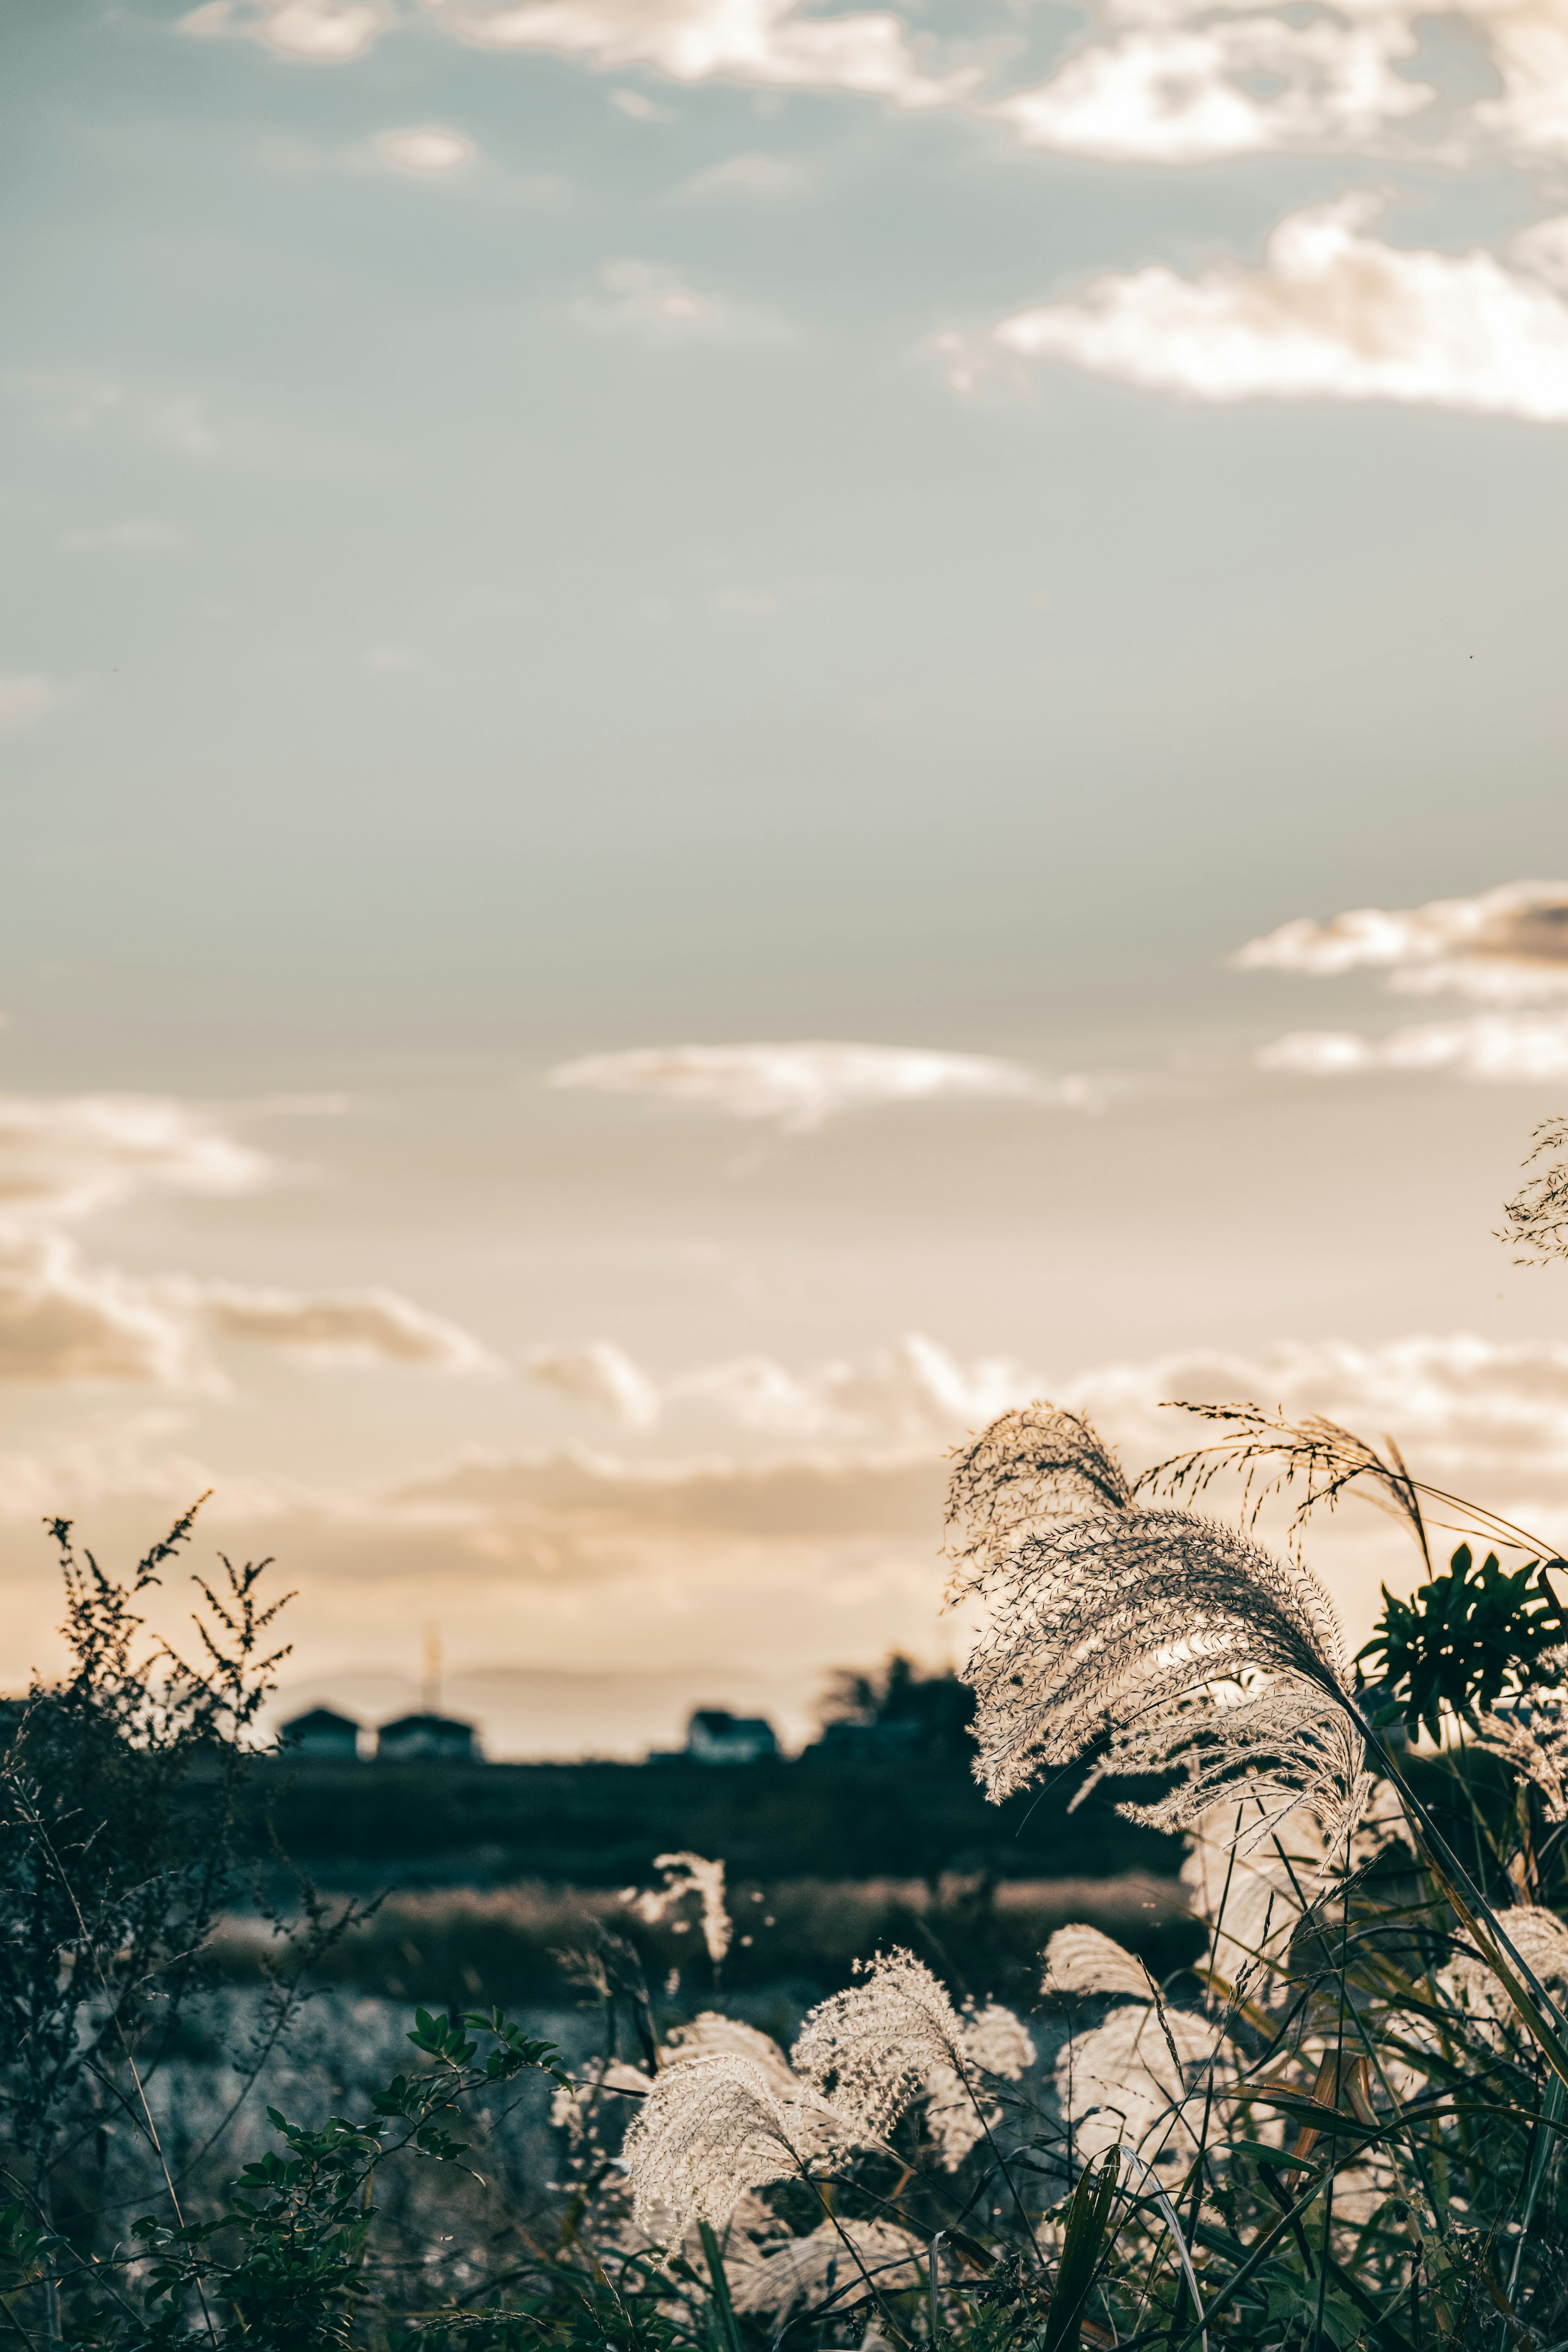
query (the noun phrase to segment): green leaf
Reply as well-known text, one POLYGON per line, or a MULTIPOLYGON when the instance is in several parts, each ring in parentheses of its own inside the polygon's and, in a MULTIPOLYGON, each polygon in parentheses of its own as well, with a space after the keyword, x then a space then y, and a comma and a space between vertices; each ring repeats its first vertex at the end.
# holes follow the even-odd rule
POLYGON ((1059 2263, 1040 2352, 1079 2352, 1080 2327, 1104 2246, 1118 2185, 1119 2150, 1107 2149, 1097 2174, 1092 2165, 1082 2174, 1069 2202, 1059 2263))

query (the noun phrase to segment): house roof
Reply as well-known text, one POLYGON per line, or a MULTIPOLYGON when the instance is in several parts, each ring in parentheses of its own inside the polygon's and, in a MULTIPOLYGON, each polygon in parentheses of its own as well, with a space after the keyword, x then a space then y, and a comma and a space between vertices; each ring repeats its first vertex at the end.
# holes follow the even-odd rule
POLYGON ((458 1732, 471 1736, 476 1727, 468 1720, 421 1712, 393 1720, 379 1727, 378 1737, 384 1738, 389 1734, 412 1732, 419 1730, 458 1732))
POLYGON ((285 1733, 310 1729, 342 1728, 356 1732, 361 1727, 356 1720, 329 1707, 319 1706, 289 1719, 280 1727, 285 1733))

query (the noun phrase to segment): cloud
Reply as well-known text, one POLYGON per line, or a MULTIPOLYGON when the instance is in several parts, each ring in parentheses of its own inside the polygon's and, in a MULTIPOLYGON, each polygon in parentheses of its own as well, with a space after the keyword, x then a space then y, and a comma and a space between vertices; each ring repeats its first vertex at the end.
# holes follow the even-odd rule
POLYGON ((601 70, 649 66, 677 82, 694 83, 715 78, 771 87, 839 90, 889 100, 904 107, 926 107, 951 102, 979 78, 970 70, 935 79, 921 71, 903 22, 890 11, 826 16, 803 14, 795 0, 499 0, 499 5, 477 5, 470 0, 426 0, 445 27, 472 46, 500 50, 546 50, 581 59, 601 70))
POLYGON ((1303 916, 1245 944, 1229 961, 1238 970, 1270 970, 1331 978, 1359 968, 1385 969, 1395 991, 1422 994, 1447 991, 1498 1003, 1530 1002, 1568 992, 1568 881, 1518 881, 1470 898, 1433 901, 1411 910, 1354 909, 1323 922, 1303 916))
POLYGON ((236 36, 254 37, 290 60, 312 63, 346 63, 364 56, 395 19, 385 0, 208 0, 176 21, 178 31, 188 36, 211 38, 236 36))
POLYGON ((1161 265, 1099 278, 1073 299, 1016 311, 978 334, 949 330, 933 340, 955 391, 971 394, 1037 361, 1063 362, 1146 388, 1218 403, 1257 398, 1386 400, 1553 423, 1568 422, 1568 308, 1543 283, 1509 272, 1487 251, 1458 255, 1388 246, 1365 233, 1380 201, 1364 191, 1289 215, 1274 230, 1259 269, 1225 259, 1191 279, 1161 265))
POLYGON ((765 153, 753 152, 739 153, 697 172, 684 183, 679 192, 685 197, 700 200, 734 196, 774 198, 795 194, 804 184, 804 175, 797 164, 765 153))
POLYGON ((1398 9, 1372 9, 1347 24, 1323 15, 1304 25, 1268 12, 1232 16, 1179 7, 1152 13, 1163 19, 1086 46, 1071 56, 1047 82, 1009 94, 985 110, 1031 147, 1114 161, 1191 164, 1297 148, 1375 147, 1391 126, 1432 105, 1433 89, 1394 69, 1416 53, 1413 15, 1398 9))
POLYGON ((954 1436, 1041 1392, 1042 1376, 1012 1359, 998 1356, 964 1365, 939 1344, 915 1332, 859 1364, 836 1359, 797 1376, 767 1356, 747 1355, 685 1371, 660 1386, 623 1350, 605 1341, 574 1349, 543 1349, 529 1360, 530 1373, 568 1397, 626 1426, 647 1430, 669 1415, 698 1409, 753 1434, 789 1438, 826 1437, 905 1441, 935 1433, 954 1436))
MULTIPOLYGON (((896 1643, 925 1657, 963 1650, 963 1625, 939 1614, 945 1566, 938 1552, 949 1432, 935 1429, 896 1444, 856 1435, 786 1441, 768 1457, 737 1461, 721 1450, 639 1463, 579 1448, 531 1452, 470 1449, 372 1489, 337 1490, 222 1478, 197 1534, 238 1556, 276 1553, 301 1597, 291 1615, 300 1675, 321 1675, 333 1657, 361 1672, 407 1662, 398 1629, 439 1610, 476 1628, 483 1664, 595 1673, 690 1671, 698 1659, 713 1668, 700 1697, 719 1703, 744 1689, 760 1705, 805 1702, 829 1667, 877 1659, 896 1643)), ((1500 1345, 1462 1333, 1409 1335, 1371 1346, 1286 1340, 1252 1356, 1203 1349, 1095 1366, 1039 1381, 1038 1392, 1086 1410, 1137 1471, 1212 1433, 1161 1400, 1253 1401, 1299 1418, 1316 1412, 1373 1434, 1392 1431, 1418 1477, 1508 1515, 1554 1546, 1568 1540, 1568 1345, 1500 1345)), ((0 1519, 16 1529, 46 1510, 83 1517, 85 1537, 110 1556, 136 1555, 155 1524, 213 1481, 212 1468, 181 1450, 179 1429, 142 1417, 132 1427, 75 1423, 69 1444, 0 1463, 0 1519)), ((1353 1648, 1371 1628, 1381 1580, 1407 1591, 1423 1575, 1417 1555, 1396 1524, 1348 1500, 1311 1528, 1308 1553, 1341 1608, 1353 1648)), ((56 1618, 52 1582, 9 1543, 7 1607, 14 1654, 56 1618)), ((1215 1488, 1209 1507, 1227 1516, 1238 1498, 1215 1488)), ((602 1737, 597 1717, 579 1728, 585 1746, 602 1737)))
POLYGON ((8 1220, 68 1220, 95 1213, 140 1190, 154 1188, 230 1196, 254 1190, 268 1179, 272 1166, 261 1154, 240 1143, 203 1113, 170 1097, 99 1095, 77 1097, 0 1096, 0 1215, 8 1220))
POLYGON ((118 552, 156 554, 185 552, 190 543, 188 534, 176 524, 153 519, 134 519, 102 527, 75 529, 63 534, 58 544, 67 552, 118 552))
POLYGON ((597 1411, 627 1428, 651 1427, 659 1415, 658 1394, 645 1374, 622 1349, 608 1342, 595 1341, 571 1348, 545 1347, 531 1353, 525 1368, 531 1378, 573 1402, 597 1411))
POLYGON ((1078 1077, 1042 1082, 1016 1065, 1000 1059, 924 1049, 814 1042, 716 1046, 691 1045, 591 1055, 559 1066, 549 1074, 552 1086, 697 1105, 746 1119, 776 1119, 785 1132, 805 1133, 847 1108, 949 1098, 1018 1100, 1076 1108, 1095 1108, 1102 1095, 1092 1080, 1078 1077))
POLYGON ((192 1307, 216 1336, 273 1347, 306 1361, 328 1365, 387 1365, 432 1370, 450 1375, 499 1375, 506 1370, 501 1361, 454 1323, 419 1307, 393 1291, 379 1288, 308 1295, 215 1280, 200 1285, 192 1297, 192 1307))
POLYGON ((607 94, 609 102, 631 120, 648 121, 669 121, 676 119, 674 111, 650 99, 642 91, 627 88, 612 88, 607 94))
POLYGON ((51 680, 40 675, 0 677, 0 730, 18 730, 30 726, 46 714, 57 700, 57 691, 51 680))
POLYGON ((1316 1076, 1349 1075, 1378 1070, 1453 1073, 1470 1079, 1527 1083, 1568 1078, 1568 1014, 1547 1016, 1501 1013, 1444 1024, 1415 1024, 1374 1039, 1352 1032, 1292 1032, 1259 1050, 1256 1059, 1263 1068, 1316 1076))
POLYGON ((710 341, 731 343, 786 341, 789 331, 783 321, 764 312, 695 291, 670 268, 627 257, 604 265, 598 275, 599 293, 579 299, 573 309, 579 322, 601 331, 631 333, 654 342, 710 341))
POLYGON ((388 131, 379 134, 375 143, 382 159, 399 172, 418 176, 445 176, 472 162, 478 152, 473 142, 460 133, 436 126, 388 131))
POLYGON ((42 1383, 70 1381, 146 1381, 166 1386, 202 1385, 202 1369, 193 1351, 188 1320, 148 1286, 109 1268, 87 1266, 73 1244, 59 1234, 0 1230, 0 1380, 42 1383))

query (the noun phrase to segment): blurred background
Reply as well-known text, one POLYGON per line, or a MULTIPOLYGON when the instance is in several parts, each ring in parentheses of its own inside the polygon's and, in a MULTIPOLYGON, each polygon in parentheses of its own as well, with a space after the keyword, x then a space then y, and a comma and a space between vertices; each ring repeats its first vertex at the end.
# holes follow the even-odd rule
MULTIPOLYGON (((1005 1406, 1044 1394, 1089 1410, 1136 1471, 1191 1441, 1167 1400, 1247 1398, 1394 1435, 1420 1475, 1568 1538, 1568 1363, 1561 1275, 1516 1267, 1495 1233, 1536 1122, 1568 1104, 1562 560, 1568 420, 1568 48, 1510 10, 996 5, 803 7, 784 0, 12 0, 4 11, 4 243, 0 1235, 5 1687, 55 1665, 58 1592, 45 1514, 122 1566, 206 1488, 192 1560, 276 1555, 292 1643, 270 1726, 324 1706, 359 1739, 411 1713, 456 1719, 489 1760, 626 1759, 686 1748, 694 1709, 762 1719, 786 1757, 817 1738, 833 1671, 960 1663, 939 1549, 946 1450, 1005 1406)), ((1394 1528, 1349 1505, 1312 1549, 1355 1641, 1416 1566, 1394 1528)), ((988 1846, 966 1818, 939 1848, 853 1867, 937 1871, 988 1846)))

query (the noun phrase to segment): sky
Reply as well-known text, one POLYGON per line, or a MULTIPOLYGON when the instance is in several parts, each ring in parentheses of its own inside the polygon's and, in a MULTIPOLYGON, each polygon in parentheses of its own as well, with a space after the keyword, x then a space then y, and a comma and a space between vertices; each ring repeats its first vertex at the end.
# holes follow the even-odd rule
MULTIPOLYGON (((887 8, 712 0, 0 0, 0 1685, 58 1666, 58 1583, 40 1520, 59 1514, 119 1567, 205 1489, 191 1563, 274 1555, 292 1638, 278 1711, 326 1699, 372 1724, 416 1702, 434 1627, 442 1696, 499 1756, 626 1754, 677 1741, 694 1705, 766 1712, 798 1742, 836 1666, 963 1657, 939 1549, 946 1453, 998 1411, 1043 1396, 1090 1412, 1137 1471, 1192 1442, 1173 1399, 1249 1399, 1395 1437, 1417 1472, 1568 1546, 1568 1269, 1518 1266, 1496 1233, 1537 1122, 1568 1109, 1568 868, 1562 552, 1568 506, 1568 18, 1559 2, 972 1, 887 8)), ((1355 1644, 1416 1564, 1385 1521, 1347 1506, 1310 1547, 1355 1644)))

